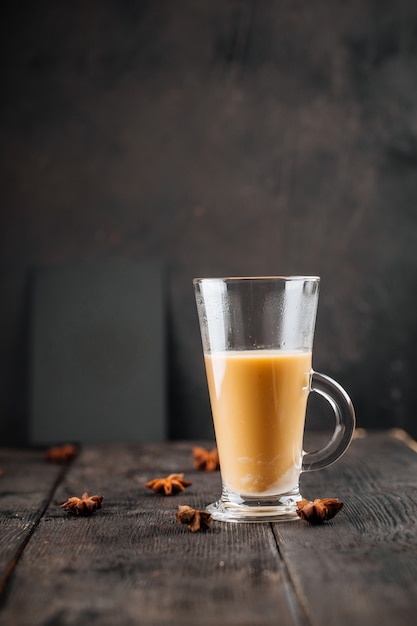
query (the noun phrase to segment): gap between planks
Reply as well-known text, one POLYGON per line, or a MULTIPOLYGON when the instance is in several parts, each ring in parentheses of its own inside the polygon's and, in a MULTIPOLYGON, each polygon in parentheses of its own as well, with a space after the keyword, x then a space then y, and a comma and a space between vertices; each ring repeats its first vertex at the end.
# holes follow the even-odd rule
POLYGON ((403 442, 411 449, 417 453, 417 441, 412 438, 405 430, 398 428, 393 428, 388 431, 388 435, 393 438, 399 440, 403 442))
POLYGON ((290 572, 285 556, 282 551, 280 545, 283 539, 279 531, 279 522, 269 524, 277 551, 280 557, 281 562, 284 566, 285 576, 283 580, 285 588, 285 595, 287 599, 289 609, 294 622, 294 626, 312 626, 313 623, 310 618, 307 608, 308 604, 306 598, 301 594, 299 592, 290 572))
POLYGON ((23 539, 21 543, 17 548, 14 558, 10 562, 0 580, 0 609, 5 605, 7 598, 7 594, 8 584, 27 545, 38 527, 50 504, 58 487, 64 479, 74 459, 72 459, 66 463, 58 474, 49 491, 45 500, 44 506, 40 509, 39 513, 27 535, 23 539))
MULTIPOLYGON (((387 430, 387 435, 392 438, 396 440, 402 441, 405 445, 415 452, 417 452, 417 442, 408 432, 401 428, 392 428, 387 430)), ((368 435, 368 430, 364 428, 356 428, 353 436, 353 440, 366 438, 368 435)))

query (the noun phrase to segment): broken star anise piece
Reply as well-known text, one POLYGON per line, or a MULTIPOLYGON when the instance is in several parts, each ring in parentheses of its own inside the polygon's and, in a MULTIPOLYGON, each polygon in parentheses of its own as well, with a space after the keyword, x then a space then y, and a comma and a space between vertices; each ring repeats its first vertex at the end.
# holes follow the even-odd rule
POLYGON ((312 502, 308 500, 302 500, 297 503, 297 513, 300 518, 312 524, 320 524, 332 518, 340 511, 343 506, 343 502, 337 499, 331 498, 327 498, 323 499, 316 499, 312 502))
POLYGON ((72 444, 62 444, 64 445, 53 446, 49 448, 46 452, 45 456, 46 460, 55 463, 64 463, 70 460, 76 456, 78 452, 78 450, 76 446, 72 444))
POLYGON ((173 495, 179 492, 184 491, 184 489, 192 484, 192 483, 184 479, 184 473, 176 474, 178 473, 173 473, 164 478, 156 478, 152 480, 145 483, 145 487, 152 489, 156 493, 161 493, 167 496, 173 495))
POLYGON ((211 450, 201 447, 193 447, 193 455, 195 468, 201 470, 209 472, 216 471, 219 467, 219 458, 217 448, 211 450))
POLYGON ((90 497, 87 492, 84 492, 81 498, 75 497, 70 498, 60 506, 62 508, 72 513, 79 515, 84 515, 84 516, 93 514, 98 509, 102 508, 103 502, 103 496, 95 495, 90 497))
POLYGON ((187 524, 188 529, 192 532, 196 532, 202 530, 206 530, 209 526, 212 519, 211 515, 207 511, 195 509, 187 505, 178 505, 178 511, 176 515, 178 522, 182 524, 187 524))

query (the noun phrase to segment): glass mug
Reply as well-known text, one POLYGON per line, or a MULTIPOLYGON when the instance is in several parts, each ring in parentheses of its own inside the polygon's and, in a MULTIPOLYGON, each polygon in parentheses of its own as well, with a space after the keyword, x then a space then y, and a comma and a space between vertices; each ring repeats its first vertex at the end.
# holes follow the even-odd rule
POLYGON ((299 489, 300 473, 326 467, 338 459, 349 446, 355 427, 355 412, 350 398, 341 386, 331 378, 312 370, 312 349, 318 301, 320 278, 312 276, 262 277, 198 278, 193 280, 201 334, 205 365, 222 481, 222 493, 219 501, 206 507, 214 519, 237 522, 285 521, 297 518, 297 502, 302 499, 299 489), (303 440, 308 394, 316 392, 329 402, 335 416, 335 427, 332 438, 322 449, 312 452, 303 452, 303 440))

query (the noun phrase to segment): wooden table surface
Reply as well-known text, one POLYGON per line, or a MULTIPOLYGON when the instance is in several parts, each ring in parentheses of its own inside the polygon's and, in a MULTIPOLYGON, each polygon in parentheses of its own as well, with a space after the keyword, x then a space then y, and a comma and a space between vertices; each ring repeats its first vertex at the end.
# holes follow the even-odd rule
POLYGON ((194 469, 192 455, 194 442, 85 446, 73 461, 63 466, 46 462, 43 450, 0 449, 0 589, 1 595, 0 620, 1 626, 119 625, 219 625, 223 626, 312 625, 415 625, 417 612, 417 463, 416 444, 401 432, 365 433, 355 439, 346 455, 330 468, 302 476, 302 492, 306 498, 337 497, 345 502, 341 513, 321 526, 313 526, 304 521, 260 524, 228 524, 213 521, 206 532, 191 533, 175 516, 180 503, 200 508, 220 496, 220 472, 207 473, 194 469), (173 472, 182 472, 193 483, 185 492, 169 497, 158 495, 143 486, 147 480, 173 472), (83 491, 104 496, 104 507, 89 518, 71 515, 58 506, 71 496, 81 496, 83 491))

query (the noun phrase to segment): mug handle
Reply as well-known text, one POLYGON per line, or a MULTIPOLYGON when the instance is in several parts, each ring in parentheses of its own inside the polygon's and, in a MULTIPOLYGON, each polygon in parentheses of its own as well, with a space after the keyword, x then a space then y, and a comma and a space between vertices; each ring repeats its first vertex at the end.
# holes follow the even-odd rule
POLYGON ((351 399, 341 385, 328 376, 313 371, 311 375, 310 390, 325 398, 332 408, 334 413, 336 422, 334 431, 331 439, 322 449, 311 452, 303 452, 302 468, 302 472, 318 470, 328 466, 341 457, 348 447, 353 436, 356 421, 354 408, 351 399))

